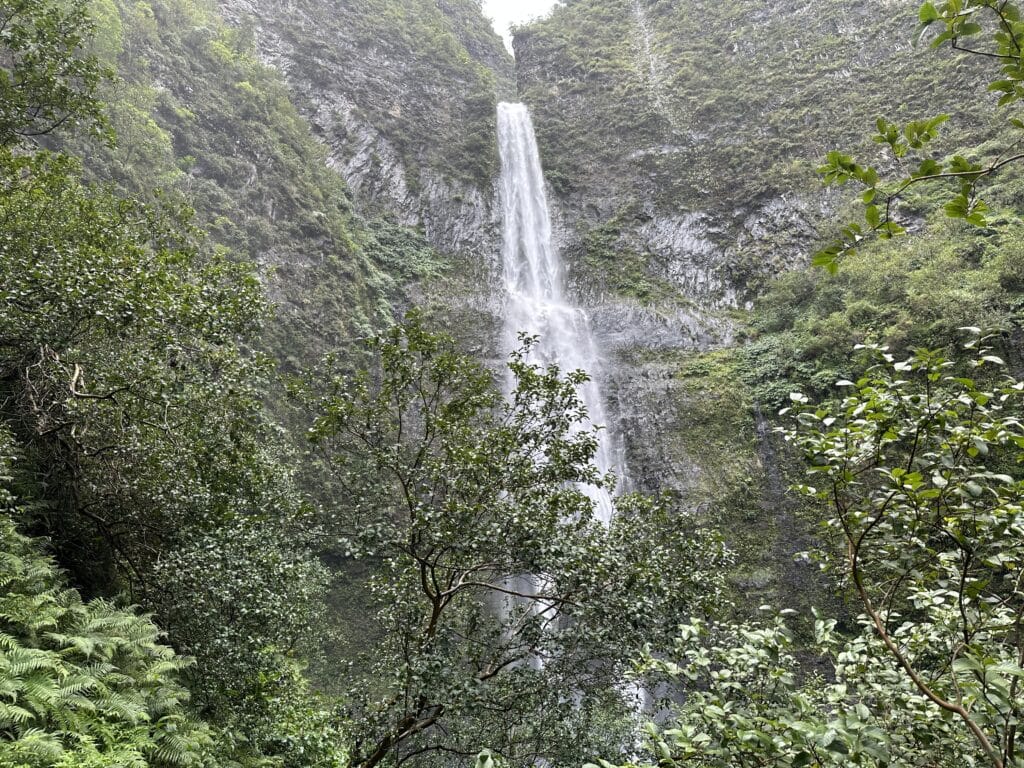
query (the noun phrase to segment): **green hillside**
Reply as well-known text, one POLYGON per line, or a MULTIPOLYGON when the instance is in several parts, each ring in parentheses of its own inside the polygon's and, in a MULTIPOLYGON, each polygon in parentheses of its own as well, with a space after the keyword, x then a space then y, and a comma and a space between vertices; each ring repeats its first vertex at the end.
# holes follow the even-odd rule
MULTIPOLYGON (((758 1, 725 3, 636 0, 575 0, 559 6, 548 18, 518 30, 515 41, 521 96, 533 108, 548 178, 573 213, 573 222, 584 245, 586 274, 627 295, 637 289, 614 283, 611 252, 625 252, 636 267, 626 282, 633 286, 645 277, 669 288, 673 282, 655 241, 635 234, 651 219, 692 216, 692 236, 715 253, 695 266, 739 292, 740 301, 752 298, 767 278, 799 263, 840 201, 822 193, 814 170, 832 148, 872 148, 867 139, 880 115, 898 122, 945 112, 954 116, 946 151, 975 142, 992 130, 991 111, 982 97, 985 65, 912 45, 917 17, 912 3, 889 3, 861 6, 840 2, 766 4, 758 1), (610 229, 611 239, 595 236, 610 229)), ((684 277, 673 287, 685 296, 694 294, 684 277)))
POLYGON ((1024 232, 1024 120, 1024 8, 1007 0, 872 3, 669 0, 565 0, 515 33, 515 62, 485 19, 482 0, 0 0, 0 768, 1024 768, 1018 733, 1024 712, 1024 232), (553 360, 543 339, 523 334, 509 357, 510 319, 538 321, 563 344, 553 360), (506 110, 499 156, 496 103, 518 98, 530 106, 546 177, 538 178, 526 110, 506 110), (505 285, 516 268, 537 285, 505 285), (574 352, 590 371, 566 369, 574 352))

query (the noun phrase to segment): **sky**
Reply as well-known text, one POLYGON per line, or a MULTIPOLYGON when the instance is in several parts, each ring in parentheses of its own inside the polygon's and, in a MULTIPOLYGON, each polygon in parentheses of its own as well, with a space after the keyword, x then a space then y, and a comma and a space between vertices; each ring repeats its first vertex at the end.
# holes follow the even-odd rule
POLYGON ((519 24, 543 15, 555 5, 557 0, 483 0, 483 14, 491 19, 497 32, 505 39, 506 45, 511 52, 511 37, 508 31, 509 24, 519 24))

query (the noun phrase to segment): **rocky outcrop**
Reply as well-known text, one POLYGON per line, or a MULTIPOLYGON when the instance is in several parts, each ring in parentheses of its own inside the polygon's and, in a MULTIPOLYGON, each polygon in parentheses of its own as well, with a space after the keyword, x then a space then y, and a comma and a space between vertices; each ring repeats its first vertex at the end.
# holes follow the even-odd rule
MULTIPOLYGON (((644 255, 648 273, 673 285, 679 297, 707 308, 744 307, 767 277, 803 262, 842 197, 823 194, 813 169, 830 148, 877 150, 866 139, 878 114, 907 119, 940 112, 957 113, 965 84, 980 83, 976 62, 954 64, 910 43, 917 19, 912 10, 895 3, 863 5, 831 0, 821 2, 748 0, 726 4, 692 0, 571 0, 558 6, 550 17, 522 29, 515 39, 519 93, 534 111, 541 151, 571 231, 579 243, 627 209, 643 212, 618 223, 615 247, 644 255), (959 83, 958 92, 942 86, 943 80, 959 83)), ((961 125, 983 126, 985 115, 960 114, 961 125)))
POLYGON ((236 26, 251 30, 260 56, 284 75, 298 107, 329 151, 329 165, 345 179, 361 211, 372 213, 384 211, 405 225, 421 229, 430 245, 458 264, 486 258, 498 248, 493 207, 493 182, 497 169, 494 110, 498 97, 511 89, 512 61, 473 0, 416 0, 404 3, 377 2, 332 4, 319 0, 220 0, 221 11, 236 26))

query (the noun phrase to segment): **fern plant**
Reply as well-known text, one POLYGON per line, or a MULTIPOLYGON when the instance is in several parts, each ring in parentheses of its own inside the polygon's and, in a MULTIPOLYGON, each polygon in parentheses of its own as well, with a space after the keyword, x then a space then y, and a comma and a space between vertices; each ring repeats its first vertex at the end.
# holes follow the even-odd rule
POLYGON ((14 499, 9 490, 9 438, 0 432, 0 696, 0 765, 23 768, 172 768, 200 766, 211 740, 209 730, 185 715, 186 690, 176 679, 188 661, 160 642, 160 632, 150 620, 100 598, 85 603, 76 590, 67 588, 56 566, 33 541, 17 532, 14 522, 14 499))

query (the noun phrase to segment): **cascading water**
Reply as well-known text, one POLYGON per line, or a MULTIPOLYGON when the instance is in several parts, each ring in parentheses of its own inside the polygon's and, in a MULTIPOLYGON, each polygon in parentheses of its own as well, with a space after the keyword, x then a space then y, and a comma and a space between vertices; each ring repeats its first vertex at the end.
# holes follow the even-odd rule
MULTIPOLYGON (((511 347, 520 331, 539 336, 540 343, 533 353, 539 363, 557 363, 562 370, 584 369, 592 377, 579 391, 592 423, 606 427, 599 432, 595 461, 602 474, 613 470, 621 477, 622 473, 615 460, 614 436, 608 428, 599 383, 600 361, 587 314, 583 309, 567 303, 564 293, 563 267, 552 241, 552 231, 538 149, 529 111, 524 104, 499 103, 497 120, 499 148, 502 163, 501 196, 503 219, 503 263, 505 288, 508 299, 505 317, 506 342, 511 347)), ((584 485, 584 490, 594 503, 597 516, 606 526, 610 524, 614 509, 611 496, 606 489, 584 485)), ((650 696, 640 685, 623 684, 623 695, 634 700, 637 711, 644 711, 650 696)), ((519 590, 537 590, 536 578, 523 576, 519 590)), ((535 658, 531 663, 540 666, 535 658)))
MULTIPOLYGON (((520 331, 539 336, 540 343, 533 353, 539 363, 557 363, 562 370, 583 369, 592 377, 579 392, 591 421, 599 425, 607 425, 602 397, 596 378, 599 372, 599 360, 586 311, 566 302, 564 295, 563 268, 554 246, 539 154, 529 111, 524 104, 500 103, 498 107, 498 137, 502 168, 501 187, 504 281, 508 300, 505 323, 509 346, 520 331)), ((602 472, 615 470, 612 436, 606 428, 599 432, 595 462, 602 472)), ((585 485, 583 489, 594 502, 596 514, 607 526, 614 511, 611 496, 605 489, 585 485)))

